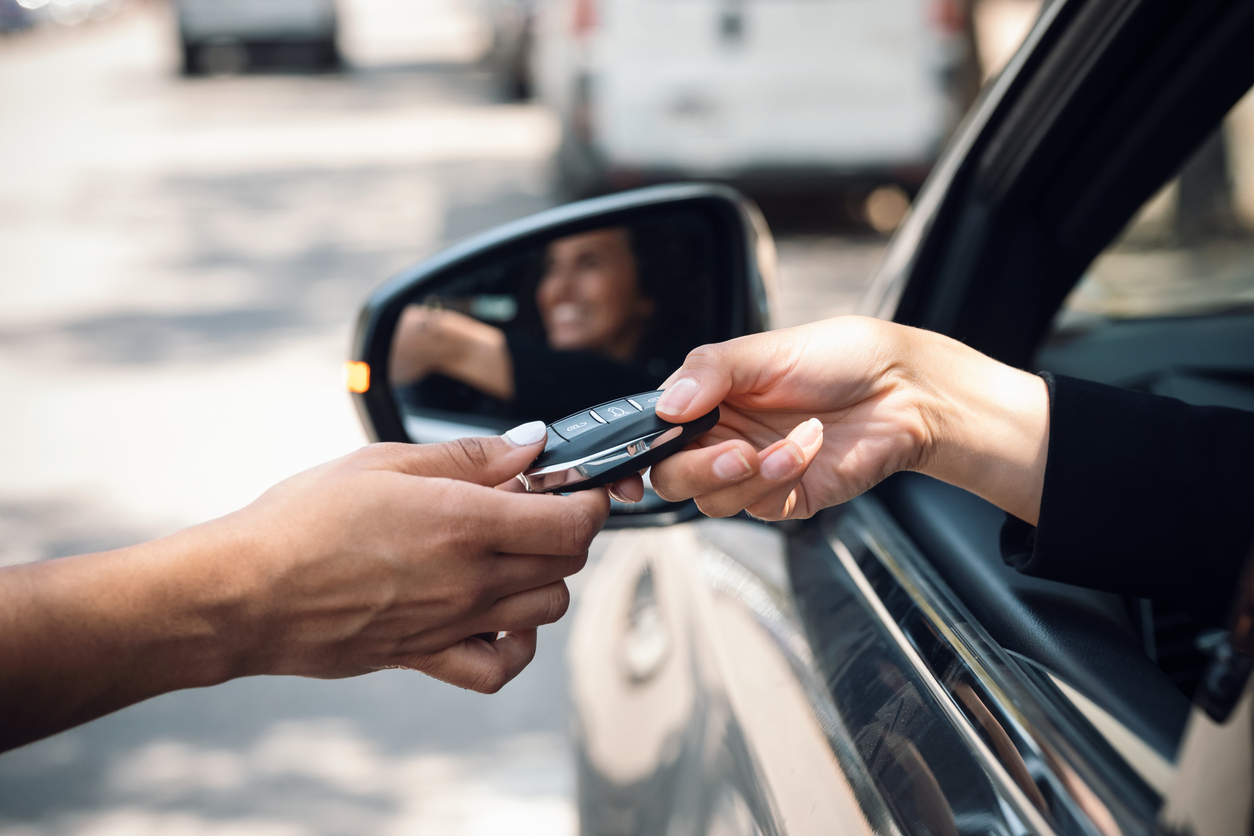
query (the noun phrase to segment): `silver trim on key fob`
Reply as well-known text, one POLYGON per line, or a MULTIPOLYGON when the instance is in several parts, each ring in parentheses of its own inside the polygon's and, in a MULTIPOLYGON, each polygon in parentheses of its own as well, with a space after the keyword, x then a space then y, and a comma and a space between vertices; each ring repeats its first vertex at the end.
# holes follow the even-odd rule
POLYGON ((666 443, 678 437, 683 431, 683 426, 675 426, 575 460, 555 463, 547 466, 526 471, 517 477, 529 492, 550 491, 587 480, 646 452, 658 445, 666 443))

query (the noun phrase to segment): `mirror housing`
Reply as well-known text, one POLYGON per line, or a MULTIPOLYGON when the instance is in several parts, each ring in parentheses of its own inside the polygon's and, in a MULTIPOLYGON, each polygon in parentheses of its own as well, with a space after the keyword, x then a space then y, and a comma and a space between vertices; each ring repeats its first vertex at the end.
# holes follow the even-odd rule
POLYGON ((496 434, 508 428, 495 416, 442 412, 438 410, 403 410, 392 385, 393 340, 406 307, 456 285, 468 275, 536 251, 557 240, 606 228, 625 227, 676 216, 699 219, 703 229, 708 229, 714 309, 710 314, 713 332, 699 342, 720 341, 768 329, 775 278, 775 249, 769 230, 755 205, 731 188, 716 185, 686 184, 646 188, 564 205, 495 228, 455 244, 393 277, 371 295, 359 314, 348 370, 348 386, 367 434, 372 440, 420 443, 449 440, 470 435, 496 434))

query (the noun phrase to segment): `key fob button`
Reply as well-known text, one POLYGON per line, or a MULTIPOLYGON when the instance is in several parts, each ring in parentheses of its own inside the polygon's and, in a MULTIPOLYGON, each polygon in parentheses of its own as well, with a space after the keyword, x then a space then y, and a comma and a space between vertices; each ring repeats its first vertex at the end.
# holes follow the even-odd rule
POLYGON ((655 409, 659 400, 665 391, 658 391, 650 393, 632 398, 642 409, 648 410, 655 409))
POLYGON ((633 415, 638 414, 637 410, 626 400, 621 400, 593 410, 594 413, 603 419, 608 423, 623 418, 633 415))
POLYGON ((559 436, 569 440, 580 434, 602 425, 592 417, 591 413, 582 413, 582 414, 570 417, 553 426, 559 436))
POLYGON ((547 429, 547 433, 545 449, 547 451, 560 444, 565 443, 565 439, 557 433, 553 427, 549 426, 547 429))

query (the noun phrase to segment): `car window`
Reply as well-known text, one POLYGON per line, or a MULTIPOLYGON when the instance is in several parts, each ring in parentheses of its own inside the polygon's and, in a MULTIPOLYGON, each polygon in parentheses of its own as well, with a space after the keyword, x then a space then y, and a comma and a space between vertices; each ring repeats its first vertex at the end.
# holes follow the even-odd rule
POLYGON ((1172 180, 1142 206, 1117 239, 1096 258, 1063 304, 1036 362, 1041 369, 1181 399, 1196 405, 1224 406, 1254 411, 1254 93, 1247 93, 1172 180))
POLYGON ((1247 93, 1210 138, 1195 152, 1178 175, 1142 206, 1118 239, 1097 258, 1064 303, 1058 329, 1083 327, 1090 318, 1135 319, 1207 315, 1254 308, 1254 93, 1247 93))

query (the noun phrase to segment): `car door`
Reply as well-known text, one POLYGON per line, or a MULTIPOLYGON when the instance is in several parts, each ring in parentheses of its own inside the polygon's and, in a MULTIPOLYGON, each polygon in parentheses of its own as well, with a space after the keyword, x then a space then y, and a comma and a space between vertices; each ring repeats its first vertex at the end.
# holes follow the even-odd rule
MULTIPOLYGON (((914 474, 901 474, 851 503, 801 523, 767 526, 743 519, 617 533, 585 591, 569 651, 580 761, 580 812, 584 833, 1137 833, 1157 830, 1165 799, 1192 769, 1179 755, 1181 739, 1196 740, 1207 722, 1149 650, 1158 633, 1153 604, 1017 576, 1001 562, 997 538, 1002 512, 963 492, 914 474)), ((918 199, 870 285, 864 311, 952 335, 1008 363, 1100 378, 1127 329, 1093 329, 1078 350, 1066 326, 1087 269, 1204 141, 1254 82, 1254 3, 1062 0, 1048 4, 1019 54, 983 94, 918 199)), ((1249 375, 1249 327, 1229 315, 1219 331, 1143 335, 1140 342, 1235 358, 1221 370, 1249 375)), ((1213 809, 1248 827, 1249 785, 1243 791, 1211 796, 1213 809)), ((1159 374, 1146 385, 1198 390, 1197 376, 1159 374)), ((1246 395, 1230 374, 1224 381, 1229 403, 1246 395)), ((1248 732, 1238 740, 1248 767, 1248 732)), ((1136 375, 1109 379, 1128 386, 1136 375)))

